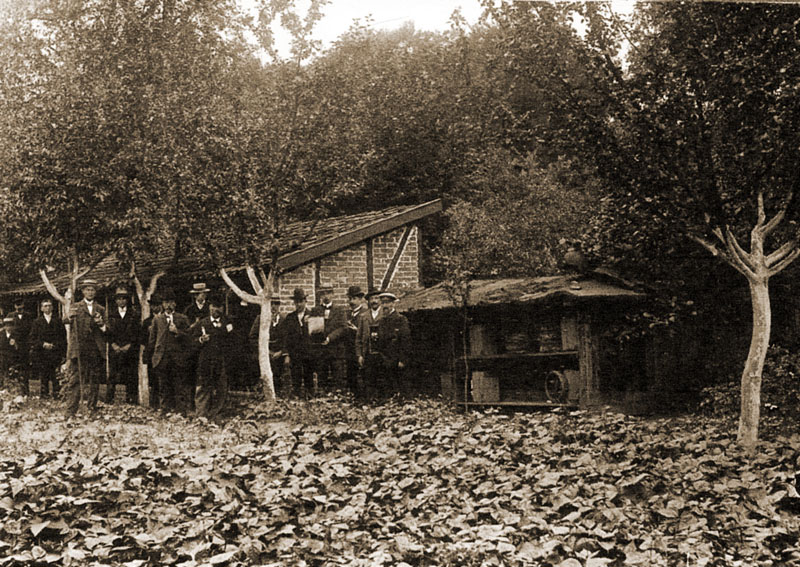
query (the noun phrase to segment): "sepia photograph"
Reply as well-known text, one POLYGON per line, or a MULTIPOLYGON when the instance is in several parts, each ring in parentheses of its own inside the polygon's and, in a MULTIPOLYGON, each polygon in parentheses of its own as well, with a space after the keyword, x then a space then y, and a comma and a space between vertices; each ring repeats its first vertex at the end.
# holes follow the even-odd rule
POLYGON ((601 0, 0 0, 0 567, 800 567, 800 260, 800 42, 800 3, 601 0))

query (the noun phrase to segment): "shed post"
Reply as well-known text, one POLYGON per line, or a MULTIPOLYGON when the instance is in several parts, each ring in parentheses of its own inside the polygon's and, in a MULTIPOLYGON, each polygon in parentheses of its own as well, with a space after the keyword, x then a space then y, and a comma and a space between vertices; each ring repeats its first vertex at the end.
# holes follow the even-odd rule
POLYGON ((598 371, 599 361, 598 338, 593 324, 590 312, 583 309, 578 312, 578 351, 581 388, 580 405, 585 407, 598 402, 599 388, 599 375, 598 371))

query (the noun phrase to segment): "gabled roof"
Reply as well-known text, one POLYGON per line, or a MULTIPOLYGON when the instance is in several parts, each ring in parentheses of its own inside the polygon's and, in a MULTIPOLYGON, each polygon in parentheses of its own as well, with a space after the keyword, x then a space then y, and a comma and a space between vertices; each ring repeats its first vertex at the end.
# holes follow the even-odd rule
MULTIPOLYGON (((469 281, 469 306, 474 307, 508 304, 532 304, 555 298, 568 298, 576 300, 638 300, 644 298, 645 294, 602 280, 606 278, 579 277, 574 274, 534 278, 476 279, 469 281)), ((444 283, 440 283, 434 286, 402 297, 398 304, 398 311, 415 311, 456 309, 444 283)))
MULTIPOLYGON (((286 225, 280 240, 279 247, 288 248, 291 243, 301 241, 297 248, 279 258, 279 262, 284 272, 349 247, 353 245, 442 211, 442 202, 438 199, 419 205, 390 207, 386 209, 330 218, 317 221, 301 221, 286 225)), ((111 286, 121 275, 117 260, 112 256, 108 256, 86 275, 100 282, 101 287, 111 286)), ((169 253, 139 264, 137 268, 142 281, 147 281, 155 273, 175 268, 169 253)), ((17 284, 7 284, 0 291, 0 295, 47 294, 44 283, 38 280, 17 284)), ((176 270, 187 276, 208 273, 208 268, 196 259, 181 259, 176 270)), ((60 291, 69 285, 69 276, 65 273, 53 276, 52 281, 60 291)), ((229 271, 241 270, 244 266, 230 266, 229 271)))

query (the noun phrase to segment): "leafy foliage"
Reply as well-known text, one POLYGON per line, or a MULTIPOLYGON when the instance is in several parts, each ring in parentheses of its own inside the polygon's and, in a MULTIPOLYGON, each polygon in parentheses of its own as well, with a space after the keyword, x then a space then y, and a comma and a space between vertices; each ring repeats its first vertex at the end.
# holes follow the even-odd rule
POLYGON ((750 459, 736 447, 725 423, 707 418, 636 419, 611 412, 534 414, 460 413, 435 401, 393 402, 377 407, 352 405, 338 398, 255 407, 221 426, 175 417, 160 419, 142 408, 102 410, 97 422, 48 417, 35 405, 12 405, 2 418, 4 459, 0 465, 0 544, 3 566, 45 561, 64 564, 157 565, 343 564, 348 565, 675 565, 794 564, 800 560, 793 539, 798 530, 795 472, 800 440, 778 436, 763 443, 762 455, 750 459))

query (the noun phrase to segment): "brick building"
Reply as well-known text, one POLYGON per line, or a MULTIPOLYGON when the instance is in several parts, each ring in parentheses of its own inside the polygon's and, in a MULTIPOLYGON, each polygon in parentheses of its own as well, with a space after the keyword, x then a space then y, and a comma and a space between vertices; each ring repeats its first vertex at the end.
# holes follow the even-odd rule
MULTIPOLYGON (((382 210, 330 218, 316 222, 308 221, 293 223, 282 232, 281 247, 287 250, 292 242, 300 244, 279 259, 282 269, 275 292, 282 300, 281 311, 292 310, 291 297, 293 289, 300 287, 305 290, 312 305, 317 302, 317 291, 321 285, 329 284, 335 287, 334 302, 345 303, 347 286, 358 285, 365 289, 392 289, 401 293, 418 289, 420 285, 420 234, 419 221, 442 210, 441 200, 435 200, 421 205, 392 207, 382 210)), ((182 259, 177 264, 166 256, 139 264, 139 276, 144 284, 157 272, 165 270, 166 274, 159 282, 159 289, 169 285, 179 294, 179 310, 190 301, 189 290, 193 281, 205 281, 213 289, 228 290, 218 275, 191 258, 182 259)), ((8 285, 0 291, 0 300, 7 309, 13 297, 31 297, 29 309, 35 309, 35 299, 49 295, 40 279, 25 283, 8 285)), ((125 278, 112 256, 100 262, 88 275, 100 283, 99 298, 111 292, 116 282, 125 278)), ((245 289, 249 289, 241 267, 231 266, 228 273, 245 289)), ((59 290, 64 291, 68 284, 67 274, 53 276, 52 281, 59 290)), ((229 293, 228 297, 232 300, 236 297, 229 293)))

